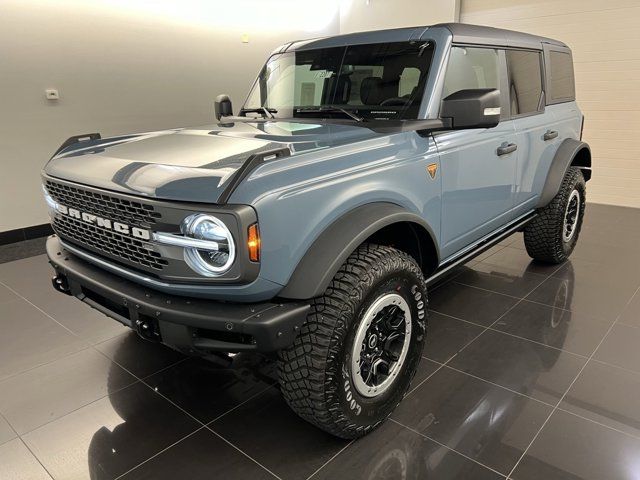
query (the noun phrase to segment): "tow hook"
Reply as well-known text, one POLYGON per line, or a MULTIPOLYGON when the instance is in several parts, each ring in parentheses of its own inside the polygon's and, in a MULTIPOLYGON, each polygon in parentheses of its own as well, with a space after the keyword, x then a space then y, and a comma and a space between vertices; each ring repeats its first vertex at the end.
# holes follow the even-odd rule
POLYGON ((69 286, 66 277, 60 274, 55 276, 51 279, 54 289, 62 293, 69 295, 71 294, 69 286))
POLYGON ((157 341, 161 340, 158 323, 152 318, 146 318, 142 316, 135 322, 138 334, 146 340, 157 341))

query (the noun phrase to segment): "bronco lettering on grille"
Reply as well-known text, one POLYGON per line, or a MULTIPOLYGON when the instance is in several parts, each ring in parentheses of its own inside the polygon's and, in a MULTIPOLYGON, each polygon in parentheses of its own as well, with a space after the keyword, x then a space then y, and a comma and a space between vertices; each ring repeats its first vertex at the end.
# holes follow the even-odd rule
POLYGON ((77 219, 104 229, 112 230, 120 234, 132 236, 139 239, 146 240, 150 240, 151 236, 150 232, 148 230, 130 226, 122 223, 109 220, 95 215, 80 211, 74 208, 68 207, 58 203, 56 206, 56 210, 61 214, 77 219))

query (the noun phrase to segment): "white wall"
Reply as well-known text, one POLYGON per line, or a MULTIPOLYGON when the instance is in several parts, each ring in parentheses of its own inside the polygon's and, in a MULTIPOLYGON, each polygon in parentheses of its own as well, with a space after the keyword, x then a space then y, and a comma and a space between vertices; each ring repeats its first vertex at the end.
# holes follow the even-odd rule
POLYGON ((40 187, 40 169, 58 146, 69 136, 82 133, 100 132, 103 136, 209 123, 213 122, 213 100, 218 93, 230 93, 236 108, 241 105, 250 85, 269 52, 286 41, 356 31, 429 24, 455 20, 457 0, 31 0, 0 0, 0 232, 48 222, 40 187), (44 95, 47 88, 57 88, 61 96, 59 101, 47 101, 44 95), (241 38, 246 32, 250 43, 242 43, 241 38))
POLYGON ((347 33, 379 29, 432 24, 455 21, 457 17, 459 0, 342 0, 340 14, 340 33, 347 33))
POLYGON ((191 0, 169 1, 123 0, 0 0, 0 232, 48 222, 40 188, 40 170, 57 147, 70 135, 99 131, 104 135, 213 123, 213 99, 220 93, 230 93, 237 109, 241 105, 250 85, 269 52, 282 43, 295 39, 338 34, 338 0, 191 0), (62 96, 58 102, 48 102, 44 96, 46 88, 57 88, 62 96), (249 34, 249 43, 241 43, 243 33, 249 34))
POLYGON ((461 21, 529 32, 562 40, 572 48, 575 67, 577 101, 585 115, 584 138, 591 146, 593 158, 593 176, 588 185, 588 200, 595 202, 640 207, 640 145, 635 137, 640 129, 640 39, 640 2, 635 0, 516 0, 461 0, 461 21))

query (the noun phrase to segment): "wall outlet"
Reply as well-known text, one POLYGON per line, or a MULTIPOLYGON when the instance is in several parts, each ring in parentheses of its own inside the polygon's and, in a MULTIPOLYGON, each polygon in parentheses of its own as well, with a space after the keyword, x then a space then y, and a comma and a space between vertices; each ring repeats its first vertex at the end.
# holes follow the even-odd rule
POLYGON ((57 100, 61 97, 59 97, 59 93, 57 89, 46 89, 45 91, 45 95, 48 101, 49 100, 57 100))
POLYGON ((249 34, 245 33, 241 35, 241 42, 247 44, 245 43, 249 43, 249 34))

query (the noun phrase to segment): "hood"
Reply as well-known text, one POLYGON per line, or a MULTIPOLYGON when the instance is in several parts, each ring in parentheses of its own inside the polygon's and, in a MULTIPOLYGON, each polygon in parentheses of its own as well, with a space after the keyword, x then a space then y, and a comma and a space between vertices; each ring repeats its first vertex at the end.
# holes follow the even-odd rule
POLYGON ((104 189, 154 198, 180 201, 216 203, 218 199, 234 175, 252 154, 287 147, 292 155, 380 136, 369 129, 353 125, 320 124, 277 121, 236 122, 228 124, 219 124, 193 128, 176 129, 101 139, 96 141, 73 144, 52 158, 43 170, 46 175, 104 189))

